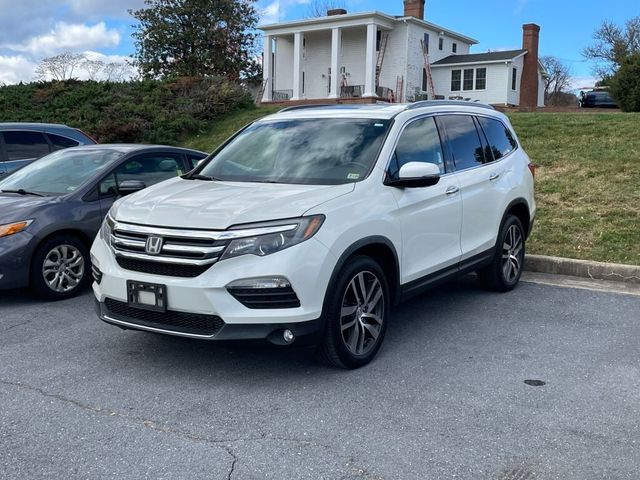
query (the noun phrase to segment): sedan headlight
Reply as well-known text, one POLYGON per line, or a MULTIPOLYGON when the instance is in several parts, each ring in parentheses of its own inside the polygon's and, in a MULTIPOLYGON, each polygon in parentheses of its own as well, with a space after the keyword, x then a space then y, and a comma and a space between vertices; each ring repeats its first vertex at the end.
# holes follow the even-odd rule
POLYGON ((26 229, 34 220, 22 220, 24 221, 15 222, 7 224, 0 225, 0 238, 3 237, 12 235, 20 232, 26 229))
POLYGON ((324 215, 315 215, 301 218, 274 222, 266 222, 238 227, 228 230, 229 237, 233 238, 221 256, 221 260, 249 254, 260 256, 268 255, 293 246, 309 239, 318 231, 324 220, 324 215))

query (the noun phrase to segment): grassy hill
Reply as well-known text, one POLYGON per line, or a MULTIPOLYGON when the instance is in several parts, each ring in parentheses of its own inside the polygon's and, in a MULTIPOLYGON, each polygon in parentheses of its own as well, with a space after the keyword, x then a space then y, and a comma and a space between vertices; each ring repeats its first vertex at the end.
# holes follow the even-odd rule
MULTIPOLYGON (((535 228, 528 247, 530 253, 640 265, 640 114, 600 113, 553 114, 549 113, 514 113, 510 117, 525 149, 538 166, 536 188, 538 215, 535 228)), ((278 107, 259 107, 239 110, 226 115, 199 134, 187 138, 186 145, 210 152, 238 129, 257 118, 277 111, 278 107)))

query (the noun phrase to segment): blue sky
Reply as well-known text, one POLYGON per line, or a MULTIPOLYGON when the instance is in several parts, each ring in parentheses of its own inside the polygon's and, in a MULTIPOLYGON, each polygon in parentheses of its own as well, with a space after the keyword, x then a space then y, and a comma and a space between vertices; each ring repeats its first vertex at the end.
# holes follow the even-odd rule
MULTIPOLYGON (((640 14, 640 2, 632 0, 609 0, 603 9, 602 3, 594 0, 573 1, 561 0, 456 0, 427 0, 426 20, 480 40, 473 52, 482 52, 488 50, 519 48, 521 43, 521 24, 532 22, 541 25, 541 54, 557 56, 571 66, 575 86, 593 83, 591 65, 582 59, 581 50, 591 42, 593 32, 605 19, 621 24, 626 20, 640 14)), ((126 10, 139 8, 144 0, 15 0, 0 0, 0 73, 0 83, 12 83, 33 80, 35 67, 40 58, 67 50, 86 53, 106 61, 121 61, 133 52, 131 19, 126 10)), ((264 22, 293 20, 307 15, 310 0, 259 0, 258 5, 264 22)), ((349 12, 377 10, 394 15, 402 14, 403 0, 345 0, 349 12)))

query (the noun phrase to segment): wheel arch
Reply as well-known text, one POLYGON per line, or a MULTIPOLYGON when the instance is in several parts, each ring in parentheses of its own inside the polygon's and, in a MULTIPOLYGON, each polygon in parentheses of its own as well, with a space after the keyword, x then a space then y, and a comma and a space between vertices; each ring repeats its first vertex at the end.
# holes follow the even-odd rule
POLYGON ((93 238, 87 233, 77 229, 69 228, 62 229, 51 231, 41 238, 39 238, 32 251, 31 257, 29 261, 29 281, 31 281, 33 262, 34 257, 39 248, 47 241, 57 236, 69 235, 76 238, 82 242, 89 251, 93 242, 93 238))
POLYGON ((532 225, 530 211, 528 202, 523 198, 517 198, 509 203, 501 220, 500 225, 502 226, 508 215, 515 215, 521 222, 525 231, 526 238, 531 234, 532 225))

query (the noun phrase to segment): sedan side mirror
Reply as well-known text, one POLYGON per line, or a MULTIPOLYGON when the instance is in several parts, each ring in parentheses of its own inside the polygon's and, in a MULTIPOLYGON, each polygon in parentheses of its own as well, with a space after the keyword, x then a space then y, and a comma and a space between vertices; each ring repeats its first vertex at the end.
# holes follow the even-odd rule
POLYGON ((408 162, 401 167, 398 174, 398 178, 394 179, 386 178, 385 185, 403 188, 414 188, 430 186, 437 184, 440 179, 440 169, 436 164, 423 162, 408 162))
POLYGON ((118 184, 118 190, 121 195, 127 195, 141 190, 146 188, 146 184, 142 181, 138 180, 124 180, 118 184))

